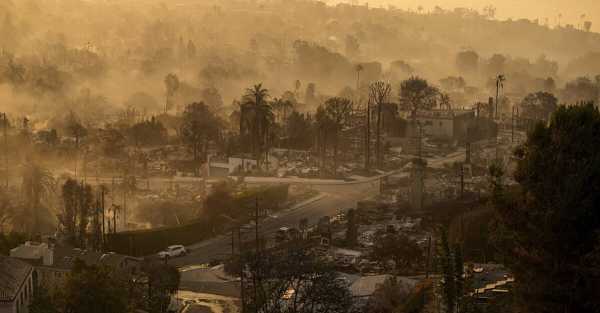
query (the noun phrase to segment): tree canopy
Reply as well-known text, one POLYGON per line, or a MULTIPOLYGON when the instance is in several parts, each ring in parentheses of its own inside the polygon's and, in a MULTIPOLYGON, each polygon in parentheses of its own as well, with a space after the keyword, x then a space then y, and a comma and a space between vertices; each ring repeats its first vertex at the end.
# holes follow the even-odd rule
POLYGON ((400 86, 399 95, 400 104, 403 109, 410 111, 411 117, 414 120, 419 110, 430 109, 434 107, 436 103, 436 99, 438 92, 436 88, 432 86, 424 79, 415 76, 403 81, 400 86))
MULTIPOLYGON (((500 180, 496 179, 494 197, 499 220, 497 229, 498 243, 515 275, 518 304, 527 312, 585 312, 598 311, 600 303, 596 293, 600 285, 600 237, 598 233, 600 226, 600 148, 600 112, 590 104, 582 106, 560 107, 552 117, 549 125, 538 124, 529 135, 525 144, 516 151, 517 167, 514 177, 519 185, 518 191, 511 193, 501 187, 500 180)), ((502 173, 494 170, 492 176, 499 177, 502 173)))

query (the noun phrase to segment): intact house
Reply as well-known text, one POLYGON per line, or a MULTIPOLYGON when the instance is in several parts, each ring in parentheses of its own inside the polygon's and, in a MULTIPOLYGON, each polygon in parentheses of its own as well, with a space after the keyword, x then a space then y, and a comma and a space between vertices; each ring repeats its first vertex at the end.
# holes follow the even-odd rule
POLYGON ((27 242, 24 244, 15 248, 10 251, 10 256, 14 258, 28 263, 34 267, 37 275, 40 286, 49 290, 55 290, 62 287, 71 271, 76 260, 80 260, 89 266, 94 265, 102 265, 107 266, 115 270, 124 275, 136 275, 140 270, 142 259, 129 256, 112 253, 105 253, 93 251, 89 251, 70 247, 34 242, 27 242))
POLYGON ((0 255, 0 313, 28 313, 29 309, 29 305, 32 300, 37 278, 34 268, 29 264, 17 259, 0 255))
POLYGON ((386 138, 393 145, 401 145, 405 153, 412 154, 416 154, 426 150, 420 138, 427 137, 433 140, 444 141, 449 143, 460 142, 466 142, 468 138, 481 123, 480 118, 476 117, 475 110, 424 110, 418 112, 415 118, 415 123, 409 121, 405 138, 386 138))
POLYGON ((433 138, 438 139, 456 140, 460 141, 465 139, 467 135, 467 131, 470 124, 475 118, 475 111, 471 110, 429 110, 427 111, 420 111, 416 118, 419 123, 422 127, 424 134, 433 138))

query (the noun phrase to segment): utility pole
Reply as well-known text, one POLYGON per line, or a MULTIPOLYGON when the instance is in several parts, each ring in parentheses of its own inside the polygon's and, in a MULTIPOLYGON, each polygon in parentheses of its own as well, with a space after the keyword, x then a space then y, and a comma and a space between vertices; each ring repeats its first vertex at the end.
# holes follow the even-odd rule
POLYGON ((431 234, 428 239, 428 250, 426 266, 426 278, 429 278, 430 265, 431 253, 431 245, 432 241, 431 234))
POLYGON ((105 248, 106 241, 105 222, 105 189, 103 185, 101 185, 101 200, 102 220, 102 245, 103 251, 105 248))
POLYGON ((255 259, 255 268, 253 276, 254 302, 254 309, 255 313, 258 313, 258 307, 257 302, 258 304, 257 290, 258 286, 256 284, 260 282, 260 278, 258 276, 260 270, 259 263, 260 259, 259 250, 260 252, 259 245, 259 202, 258 197, 256 197, 255 214, 255 242, 256 246, 255 259))
POLYGON ((232 258, 232 260, 235 254, 235 249, 234 234, 235 236, 234 231, 236 229, 232 228, 231 233, 231 246, 232 248, 231 252, 232 258))
POLYGON ((418 134, 418 145, 417 147, 418 157, 420 161, 422 158, 422 126, 420 122, 418 121, 417 120, 418 134))
POLYGON ((471 160, 471 142, 467 141, 466 146, 466 151, 465 162, 466 164, 470 164, 471 160))
POLYGON ((357 76, 356 91, 355 98, 356 104, 359 105, 360 101, 360 95, 359 91, 360 87, 360 72, 363 70, 362 65, 358 65, 356 66, 357 76))
POLYGON ((460 168, 460 198, 462 199, 464 196, 464 189, 465 185, 464 178, 464 164, 461 163, 460 168))
POLYGON ((118 205, 113 204, 112 206, 113 214, 113 234, 116 234, 117 230, 116 224, 117 220, 117 217, 118 205))
POLYGON ((6 112, 4 113, 3 114, 3 125, 4 145, 4 151, 5 171, 5 186, 8 192, 9 182, 9 175, 8 170, 9 172, 8 159, 8 134, 7 136, 8 121, 6 112))
POLYGON ((379 98, 376 104, 377 106, 376 136, 376 164, 377 168, 381 168, 382 163, 381 150, 381 117, 382 103, 379 98))
POLYGON ((123 220, 124 230, 128 229, 127 228, 127 188, 125 184, 125 178, 123 181, 123 220))
POLYGON ((241 230, 238 226, 238 241, 239 249, 238 247, 239 256, 240 286, 241 292, 240 290, 241 298, 241 313, 245 313, 245 307, 246 303, 245 296, 244 272, 244 265, 242 253, 241 242, 241 230))
POLYGON ((370 168, 370 126, 371 112, 370 114, 371 101, 370 96, 367 103, 366 114, 366 137, 365 144, 366 152, 365 167, 368 171, 370 168))
POLYGON ((515 106, 512 107, 511 124, 511 142, 514 143, 514 133, 515 111, 515 106))
POLYGON ((101 251, 100 247, 102 232, 101 234, 100 216, 101 210, 100 205, 100 201, 98 197, 98 193, 96 193, 96 201, 95 210, 93 218, 93 242, 94 250, 97 251, 101 251))
POLYGON ((496 85, 496 93, 495 112, 495 119, 498 119, 499 117, 498 113, 499 95, 499 91, 501 87, 503 90, 503 83, 505 80, 505 79, 504 75, 499 75, 497 76, 496 85))

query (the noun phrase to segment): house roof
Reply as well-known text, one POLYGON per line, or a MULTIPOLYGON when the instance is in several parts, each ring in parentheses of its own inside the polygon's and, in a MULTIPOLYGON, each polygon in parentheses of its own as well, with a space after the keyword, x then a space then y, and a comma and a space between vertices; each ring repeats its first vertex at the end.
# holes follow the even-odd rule
POLYGON ((105 253, 61 246, 63 247, 54 247, 54 263, 52 267, 63 269, 71 269, 76 259, 83 261, 87 266, 96 265, 106 265, 110 267, 118 267, 125 260, 140 261, 140 259, 124 255, 112 253, 105 253))
POLYGON ((0 255, 0 301, 12 301, 17 295, 20 288, 29 276, 33 269, 31 265, 17 259, 0 255))

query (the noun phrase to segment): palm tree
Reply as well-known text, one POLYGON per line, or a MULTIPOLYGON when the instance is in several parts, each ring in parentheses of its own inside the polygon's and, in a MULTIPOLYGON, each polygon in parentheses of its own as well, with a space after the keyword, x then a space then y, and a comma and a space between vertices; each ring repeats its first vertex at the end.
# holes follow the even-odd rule
POLYGON ((268 90, 262 87, 262 84, 258 84, 248 89, 243 97, 241 112, 242 112, 242 117, 249 126, 252 137, 252 151, 256 158, 257 162, 259 162, 262 145, 268 145, 268 141, 267 138, 270 126, 273 120, 273 115, 272 108, 267 101, 268 97, 269 97, 268 90))
POLYGON ((496 93, 495 112, 495 118, 498 119, 498 108, 499 94, 499 90, 504 88, 504 81, 506 81, 506 79, 504 75, 498 75, 496 81, 496 93))
POLYGON ((283 98, 274 98, 272 102, 271 103, 272 108, 277 112, 277 115, 276 122, 283 124, 286 119, 287 119, 288 114, 288 109, 293 109, 293 104, 292 102, 288 100, 284 100, 283 98))
POLYGON ((35 231, 39 230, 40 215, 40 211, 43 199, 53 193, 55 188, 55 180, 51 173, 46 169, 32 162, 28 162, 23 166, 22 179, 22 191, 26 206, 32 213, 34 218, 31 230, 35 231))

